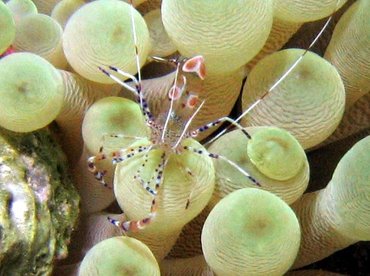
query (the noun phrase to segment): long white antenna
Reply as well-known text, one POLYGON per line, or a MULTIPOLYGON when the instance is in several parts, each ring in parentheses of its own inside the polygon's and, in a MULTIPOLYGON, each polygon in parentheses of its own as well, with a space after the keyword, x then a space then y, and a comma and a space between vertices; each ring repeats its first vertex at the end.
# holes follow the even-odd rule
POLYGON ((134 16, 135 8, 134 8, 132 0, 130 0, 131 7, 130 12, 131 21, 133 33, 134 44, 136 60, 136 64, 138 77, 138 81, 137 88, 139 92, 140 104, 141 107, 143 107, 143 101, 141 87, 142 80, 141 77, 141 73, 140 60, 138 51, 137 40, 136 27, 134 19, 134 16))
POLYGON ((180 136, 176 143, 173 147, 174 150, 180 143, 182 139, 190 125, 192 121, 197 114, 200 110, 204 104, 205 102, 205 100, 204 99, 197 109, 192 115, 189 119, 184 128, 181 135, 180 136))

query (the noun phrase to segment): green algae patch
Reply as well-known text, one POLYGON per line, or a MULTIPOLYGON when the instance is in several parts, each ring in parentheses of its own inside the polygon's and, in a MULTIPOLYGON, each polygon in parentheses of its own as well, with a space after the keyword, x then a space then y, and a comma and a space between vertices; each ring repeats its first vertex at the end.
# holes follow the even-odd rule
POLYGON ((0 265, 0 275, 48 275, 52 272, 54 260, 65 258, 67 254, 67 247, 78 216, 79 197, 68 174, 66 158, 60 148, 56 143, 48 130, 43 130, 26 134, 17 134, 0 128, 0 265))

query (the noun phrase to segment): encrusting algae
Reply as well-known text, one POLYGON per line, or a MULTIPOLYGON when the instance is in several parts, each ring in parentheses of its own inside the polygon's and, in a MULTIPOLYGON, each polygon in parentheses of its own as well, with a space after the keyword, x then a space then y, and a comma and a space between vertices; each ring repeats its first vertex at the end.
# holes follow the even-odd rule
POLYGON ((14 133, 1 129, 0 134, 0 238, 0 275, 47 275, 51 273, 55 260, 66 258, 68 251, 67 246, 70 240, 71 234, 75 227, 78 215, 79 195, 74 187, 69 174, 66 160, 64 155, 49 131, 45 130, 24 134, 14 133))
POLYGON ((369 127, 369 69, 368 0, 255 1, 140 0, 136 1, 104 0, 89 1, 75 0, 11 0, 0 3, 0 126, 7 129, 0 132, 0 275, 57 275, 220 275, 268 275, 328 273, 320 271, 289 271, 321 259, 359 240, 367 240, 370 197, 367 191, 370 148, 367 136, 344 155, 327 187, 316 192, 303 194, 306 188, 312 189, 310 175, 317 165, 304 150, 325 151, 325 145, 369 127), (322 25, 308 34, 310 47, 278 51, 300 27, 319 19, 322 25), (68 164, 51 138, 50 132, 56 133, 67 156, 68 164), (228 126, 216 134, 211 134, 226 121, 228 126), (236 103, 233 117, 240 116, 236 121, 228 117, 236 103), (76 226, 69 250, 67 257, 67 245, 76 226), (140 71, 145 64, 152 69, 140 71), (75 188, 81 197, 80 203, 75 188))

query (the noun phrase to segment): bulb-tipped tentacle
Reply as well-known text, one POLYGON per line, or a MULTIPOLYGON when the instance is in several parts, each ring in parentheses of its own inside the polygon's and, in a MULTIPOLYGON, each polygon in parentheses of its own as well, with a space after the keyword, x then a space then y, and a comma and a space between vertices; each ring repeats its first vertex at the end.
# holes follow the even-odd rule
POLYGON ((369 24, 370 8, 369 1, 357 1, 345 12, 336 25, 330 42, 325 52, 324 57, 336 67, 343 80, 346 92, 346 108, 347 110, 362 96, 369 92, 370 84, 370 61, 369 57, 370 53, 370 31, 369 24))
POLYGON ((253 188, 244 188, 231 193, 216 204, 208 216, 204 224, 201 236, 202 248, 206 262, 217 275, 284 275, 293 263, 299 249, 301 234, 299 223, 292 209, 285 202, 275 195, 264 190, 253 188))
POLYGON ((51 123, 58 115, 62 109, 64 94, 64 87, 62 77, 52 64, 40 56, 25 52, 8 55, 0 60, 0 82, 1 86, 0 93, 0 108, 1 112, 0 121, 1 126, 15 132, 30 132, 44 127, 51 123))
POLYGON ((63 35, 63 47, 67 60, 74 70, 84 77, 97 82, 106 83, 113 83, 114 80, 104 77, 96 68, 100 65, 111 64, 113 60, 117 60, 116 67, 123 68, 127 72, 133 75, 140 72, 137 62, 139 53, 142 66, 150 50, 150 44, 149 33, 144 20, 138 12, 128 4, 121 1, 107 0, 109 1, 95 1, 84 5, 73 14, 66 25, 63 35), (135 35, 136 41, 129 35, 133 30, 132 21, 134 21, 135 35))
POLYGON ((56 4, 52 10, 50 16, 58 22, 62 27, 64 29, 68 21, 73 14, 74 13, 80 8, 84 5, 86 4, 84 0, 62 0, 56 4))
MULTIPOLYGON (((287 78, 287 77, 302 60, 304 57, 311 49, 316 43, 332 20, 333 15, 330 15, 319 32, 309 46, 309 47, 304 50, 300 56, 298 56, 288 69, 285 72, 274 84, 253 103, 246 109, 244 111, 235 121, 237 123, 254 109, 260 102, 278 86, 279 86, 282 81, 287 78)), ((230 129, 230 126, 228 126, 214 137, 207 143, 211 143, 216 140, 220 137, 230 129)))
POLYGON ((212 4, 202 1, 183 1, 164 0, 161 7, 163 24, 167 33, 178 50, 183 55, 188 57, 198 55, 204 56, 208 74, 210 75, 217 76, 235 71, 251 59, 262 47, 267 38, 271 28, 273 15, 272 1, 217 1, 212 4), (203 35, 205 31, 208 35, 203 35))
MULTIPOLYGON (((121 236, 119 237, 114 237, 101 241, 89 250, 80 265, 78 275, 82 276, 113 275, 143 275, 160 276, 160 270, 157 262, 153 254, 145 244, 134 238, 121 236)), ((66 275, 64 271, 62 274, 66 275)))
POLYGON ((33 1, 31 0, 10 0, 6 2, 6 5, 12 13, 14 21, 18 24, 19 20, 26 16, 33 14, 37 14, 38 12, 37 8, 33 1))
POLYGON ((67 67, 67 61, 62 48, 63 30, 59 23, 51 17, 44 14, 34 13, 36 14, 30 14, 19 19, 17 26, 16 36, 13 45, 17 52, 30 52, 39 55, 47 60, 57 68, 64 69, 67 67))

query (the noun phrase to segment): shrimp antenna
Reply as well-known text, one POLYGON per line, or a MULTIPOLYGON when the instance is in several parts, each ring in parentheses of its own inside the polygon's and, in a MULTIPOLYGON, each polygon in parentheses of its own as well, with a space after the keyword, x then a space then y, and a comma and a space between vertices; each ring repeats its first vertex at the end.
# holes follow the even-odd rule
MULTIPOLYGON (((309 52, 316 43, 321 36, 322 34, 330 23, 337 8, 339 3, 339 0, 337 0, 335 8, 333 12, 328 18, 318 34, 316 36, 309 46, 309 47, 304 50, 304 51, 295 61, 289 68, 262 96, 256 101, 247 108, 234 122, 238 122, 259 104, 263 99, 281 83, 296 67, 302 60, 305 55, 309 52)), ((220 132, 214 137, 205 143, 204 145, 208 145, 216 140, 221 136, 228 130, 230 126, 228 126, 220 132)))
POLYGON ((137 40, 136 27, 134 19, 134 13, 135 9, 133 5, 133 1, 131 0, 130 1, 130 7, 131 5, 130 14, 132 27, 135 53, 136 64, 138 77, 138 81, 136 84, 138 92, 139 92, 140 106, 143 107, 143 100, 141 88, 142 79, 141 76, 141 72, 140 61, 137 44, 137 40))
POLYGON ((192 121, 200 110, 204 104, 205 102, 205 100, 202 101, 202 102, 196 110, 189 119, 184 128, 179 138, 176 143, 173 147, 174 149, 177 148, 177 147, 180 143, 182 139, 190 125, 192 121))
MULTIPOLYGON (((108 72, 107 70, 100 66, 98 66, 98 69, 106 75, 111 78, 126 89, 131 92, 138 98, 140 97, 138 90, 126 83, 114 75, 108 72)), ((108 67, 111 71, 112 70, 119 73, 124 76, 131 79, 135 84, 136 88, 138 86, 138 82, 134 76, 119 69, 112 66, 106 65, 104 66, 108 67)))
MULTIPOLYGON (((169 121, 172 113, 173 107, 174 97, 170 97, 170 108, 167 115, 165 123, 163 129, 161 137, 161 141, 164 142, 164 138, 169 121)), ((170 89, 176 89, 177 85, 178 74, 179 74, 180 63, 177 63, 176 71, 175 76, 174 84, 172 88, 170 89)))

